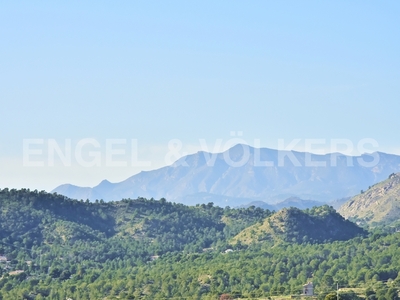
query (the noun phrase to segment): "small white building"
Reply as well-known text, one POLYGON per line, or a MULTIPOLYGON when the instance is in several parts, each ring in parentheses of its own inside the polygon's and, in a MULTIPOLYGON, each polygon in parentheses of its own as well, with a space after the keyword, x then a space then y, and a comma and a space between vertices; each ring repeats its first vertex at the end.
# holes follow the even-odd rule
POLYGON ((17 275, 25 272, 23 271, 25 270, 14 270, 16 271, 9 272, 9 274, 10 276, 17 275))
POLYGON ((303 285, 303 295, 306 296, 313 296, 314 294, 314 290, 313 283, 311 282, 306 283, 308 284, 303 285))
POLYGON ((2 255, 0 255, 0 262, 7 262, 7 257, 2 255))

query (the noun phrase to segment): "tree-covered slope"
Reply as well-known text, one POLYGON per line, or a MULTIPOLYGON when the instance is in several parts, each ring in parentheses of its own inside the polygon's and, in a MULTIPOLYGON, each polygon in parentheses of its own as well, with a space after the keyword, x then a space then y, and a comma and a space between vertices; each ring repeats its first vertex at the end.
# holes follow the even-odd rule
MULTIPOLYGON (((115 299, 201 299, 216 300, 223 294, 246 299, 266 299, 272 296, 285 295, 300 295, 304 282, 313 281, 319 299, 324 299, 326 295, 336 291, 336 282, 341 288, 356 289, 364 295, 372 296, 368 299, 398 300, 398 290, 400 286, 400 233, 389 234, 375 233, 366 238, 361 238, 322 244, 313 244, 281 243, 274 246, 270 243, 255 244, 249 247, 235 248, 233 252, 223 253, 216 251, 201 253, 169 253, 152 262, 144 264, 135 264, 130 257, 109 260, 99 265, 88 260, 79 265, 69 264, 65 261, 59 261, 41 276, 30 272, 30 277, 16 276, 8 276, 0 280, 0 291, 4 299, 102 299, 106 300, 115 299)), ((362 300, 357 297, 346 298, 343 289, 339 292, 341 300, 349 299, 362 300)))
POLYGON ((296 209, 284 210, 273 215, 269 211, 258 208, 236 209, 215 207, 211 202, 207 205, 187 206, 168 202, 164 199, 129 199, 106 203, 77 201, 58 195, 35 191, 2 189, 0 195, 0 299, 82 299, 218 299, 223 293, 238 297, 251 298, 300 293, 301 285, 311 279, 316 285, 316 291, 323 297, 333 291, 335 281, 346 287, 366 288, 379 299, 396 300, 392 292, 400 282, 399 272, 400 268, 400 234, 379 232, 346 240, 362 230, 349 221, 345 221, 329 207, 321 207, 303 211, 296 209), (273 238, 268 238, 262 243, 239 243, 229 244, 234 236, 265 224, 265 220, 271 220, 273 238), (329 237, 320 234, 322 227, 329 237))
POLYGON ((219 242, 223 243, 226 238, 234 235, 244 228, 268 216, 271 212, 259 208, 235 209, 215 207, 212 203, 192 207, 168 202, 164 199, 159 200, 139 198, 134 200, 128 199, 115 202, 94 202, 73 200, 60 195, 26 190, 14 190, 2 189, 0 193, 0 241, 11 243, 17 242, 21 247, 30 248, 34 245, 41 244, 48 244, 73 245, 75 241, 80 240, 84 242, 104 241, 117 243, 122 240, 145 244, 151 253, 164 253, 168 251, 179 251, 191 248, 192 250, 206 248, 219 242))
POLYGON ((309 209, 303 211, 297 208, 285 208, 264 220, 245 229, 233 238, 233 243, 240 242, 246 244, 267 240, 293 242, 315 242, 319 243, 327 241, 343 240, 347 240, 364 233, 364 231, 353 223, 346 220, 331 207, 326 206, 316 207, 309 209))

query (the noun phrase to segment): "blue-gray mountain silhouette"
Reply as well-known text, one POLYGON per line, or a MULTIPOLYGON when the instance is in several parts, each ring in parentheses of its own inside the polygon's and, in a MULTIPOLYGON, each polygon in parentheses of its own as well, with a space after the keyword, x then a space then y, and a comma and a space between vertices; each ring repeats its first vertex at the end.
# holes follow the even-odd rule
POLYGON ((326 202, 354 195, 374 184, 387 178, 391 173, 400 172, 400 156, 378 152, 353 157, 337 153, 333 154, 319 155, 294 151, 283 151, 265 148, 256 148, 239 144, 224 152, 215 154, 202 151, 183 157, 170 166, 150 171, 143 171, 121 182, 113 183, 105 180, 93 188, 76 186, 68 184, 61 185, 52 191, 76 199, 102 199, 107 201, 141 197, 160 199, 165 198, 170 201, 192 204, 213 202, 217 205, 228 206, 237 206, 249 203, 253 201, 263 201, 269 203, 276 203, 293 196, 303 199, 309 199, 326 202), (326 163, 326 166, 313 166, 317 163, 326 163))

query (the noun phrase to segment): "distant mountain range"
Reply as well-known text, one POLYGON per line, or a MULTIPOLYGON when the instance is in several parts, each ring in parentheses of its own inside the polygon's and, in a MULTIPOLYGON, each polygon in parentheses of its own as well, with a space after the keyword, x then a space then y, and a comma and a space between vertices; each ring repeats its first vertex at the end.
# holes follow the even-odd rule
POLYGON ((191 205, 212 202, 217 205, 234 207, 247 204, 254 201, 261 201, 271 204, 279 202, 291 197, 298 197, 302 199, 312 199, 316 201, 327 202, 355 195, 364 189, 385 179, 392 173, 400 172, 400 156, 378 152, 356 156, 348 156, 337 153, 322 155, 318 155, 305 152, 275 150, 266 148, 256 148, 239 144, 222 153, 210 153, 202 151, 183 157, 170 166, 150 171, 143 171, 121 182, 113 183, 105 180, 93 188, 76 186, 69 184, 62 185, 51 191, 76 199, 102 199, 107 201, 141 197, 152 198, 166 198, 167 200, 191 205))
POLYGON ((304 200, 297 197, 290 197, 286 199, 285 200, 275 204, 271 204, 261 201, 254 201, 240 207, 242 207, 247 208, 252 206, 259 207, 265 209, 278 211, 284 208, 293 207, 299 208, 300 209, 304 209, 311 208, 315 206, 321 206, 327 203, 319 201, 311 200, 304 200))
POLYGON ((338 210, 342 205, 348 201, 352 197, 348 197, 334 200, 335 201, 324 202, 312 200, 304 200, 297 197, 290 197, 282 201, 275 204, 271 204, 261 201, 254 201, 240 207, 248 208, 252 206, 259 207, 265 209, 278 211, 284 208, 288 208, 292 207, 300 209, 307 209, 312 208, 316 206, 320 206, 327 205, 331 206, 335 209, 338 210))

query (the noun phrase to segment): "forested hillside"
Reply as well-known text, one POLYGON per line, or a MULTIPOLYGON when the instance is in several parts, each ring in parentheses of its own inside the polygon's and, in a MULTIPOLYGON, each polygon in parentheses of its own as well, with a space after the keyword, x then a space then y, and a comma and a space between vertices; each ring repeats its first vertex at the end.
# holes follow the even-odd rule
POLYGON ((347 240, 366 233, 360 228, 350 221, 346 220, 331 207, 324 205, 325 206, 315 207, 311 209, 307 209, 303 211, 294 207, 282 210, 265 219, 264 222, 255 224, 245 229, 234 238, 232 242, 239 242, 247 244, 261 242, 267 240, 278 242, 280 241, 291 242, 308 242, 315 243, 328 242, 338 240, 347 240))
POLYGON ((272 213, 270 211, 252 207, 245 209, 235 209, 215 207, 212 203, 192 207, 168 202, 164 199, 159 200, 139 198, 139 199, 105 203, 96 201, 95 203, 72 200, 60 195, 26 190, 12 190, 2 189, 0 193, 0 239, 5 243, 18 243, 18 247, 29 248, 42 244, 55 246, 59 245, 71 247, 78 241, 97 244, 102 242, 119 244, 127 243, 147 248, 149 253, 156 254, 182 250, 195 251, 222 243, 246 227, 264 219, 272 213))
POLYGON ((2 189, 0 195, 0 299, 194 299, 217 299, 223 294, 244 298, 299 294, 303 283, 313 281, 321 299, 334 290, 336 281, 343 287, 361 288, 378 299, 392 299, 400 281, 400 233, 385 231, 376 231, 368 234, 349 221, 345 221, 327 206, 313 209, 303 212, 295 208, 275 213, 255 207, 236 209, 215 207, 212 203, 193 206, 171 203, 163 199, 127 199, 110 203, 72 200, 60 195, 35 191, 2 189), (234 237, 250 228, 264 224, 268 220, 282 220, 287 229, 279 236, 287 238, 258 240, 247 244, 239 242, 232 244, 234 237), (315 229, 323 226, 317 220, 329 221, 325 226, 330 229, 323 238, 315 234, 315 229), (314 221, 314 229, 303 225, 314 221), (342 233, 335 236, 331 232, 342 233))

